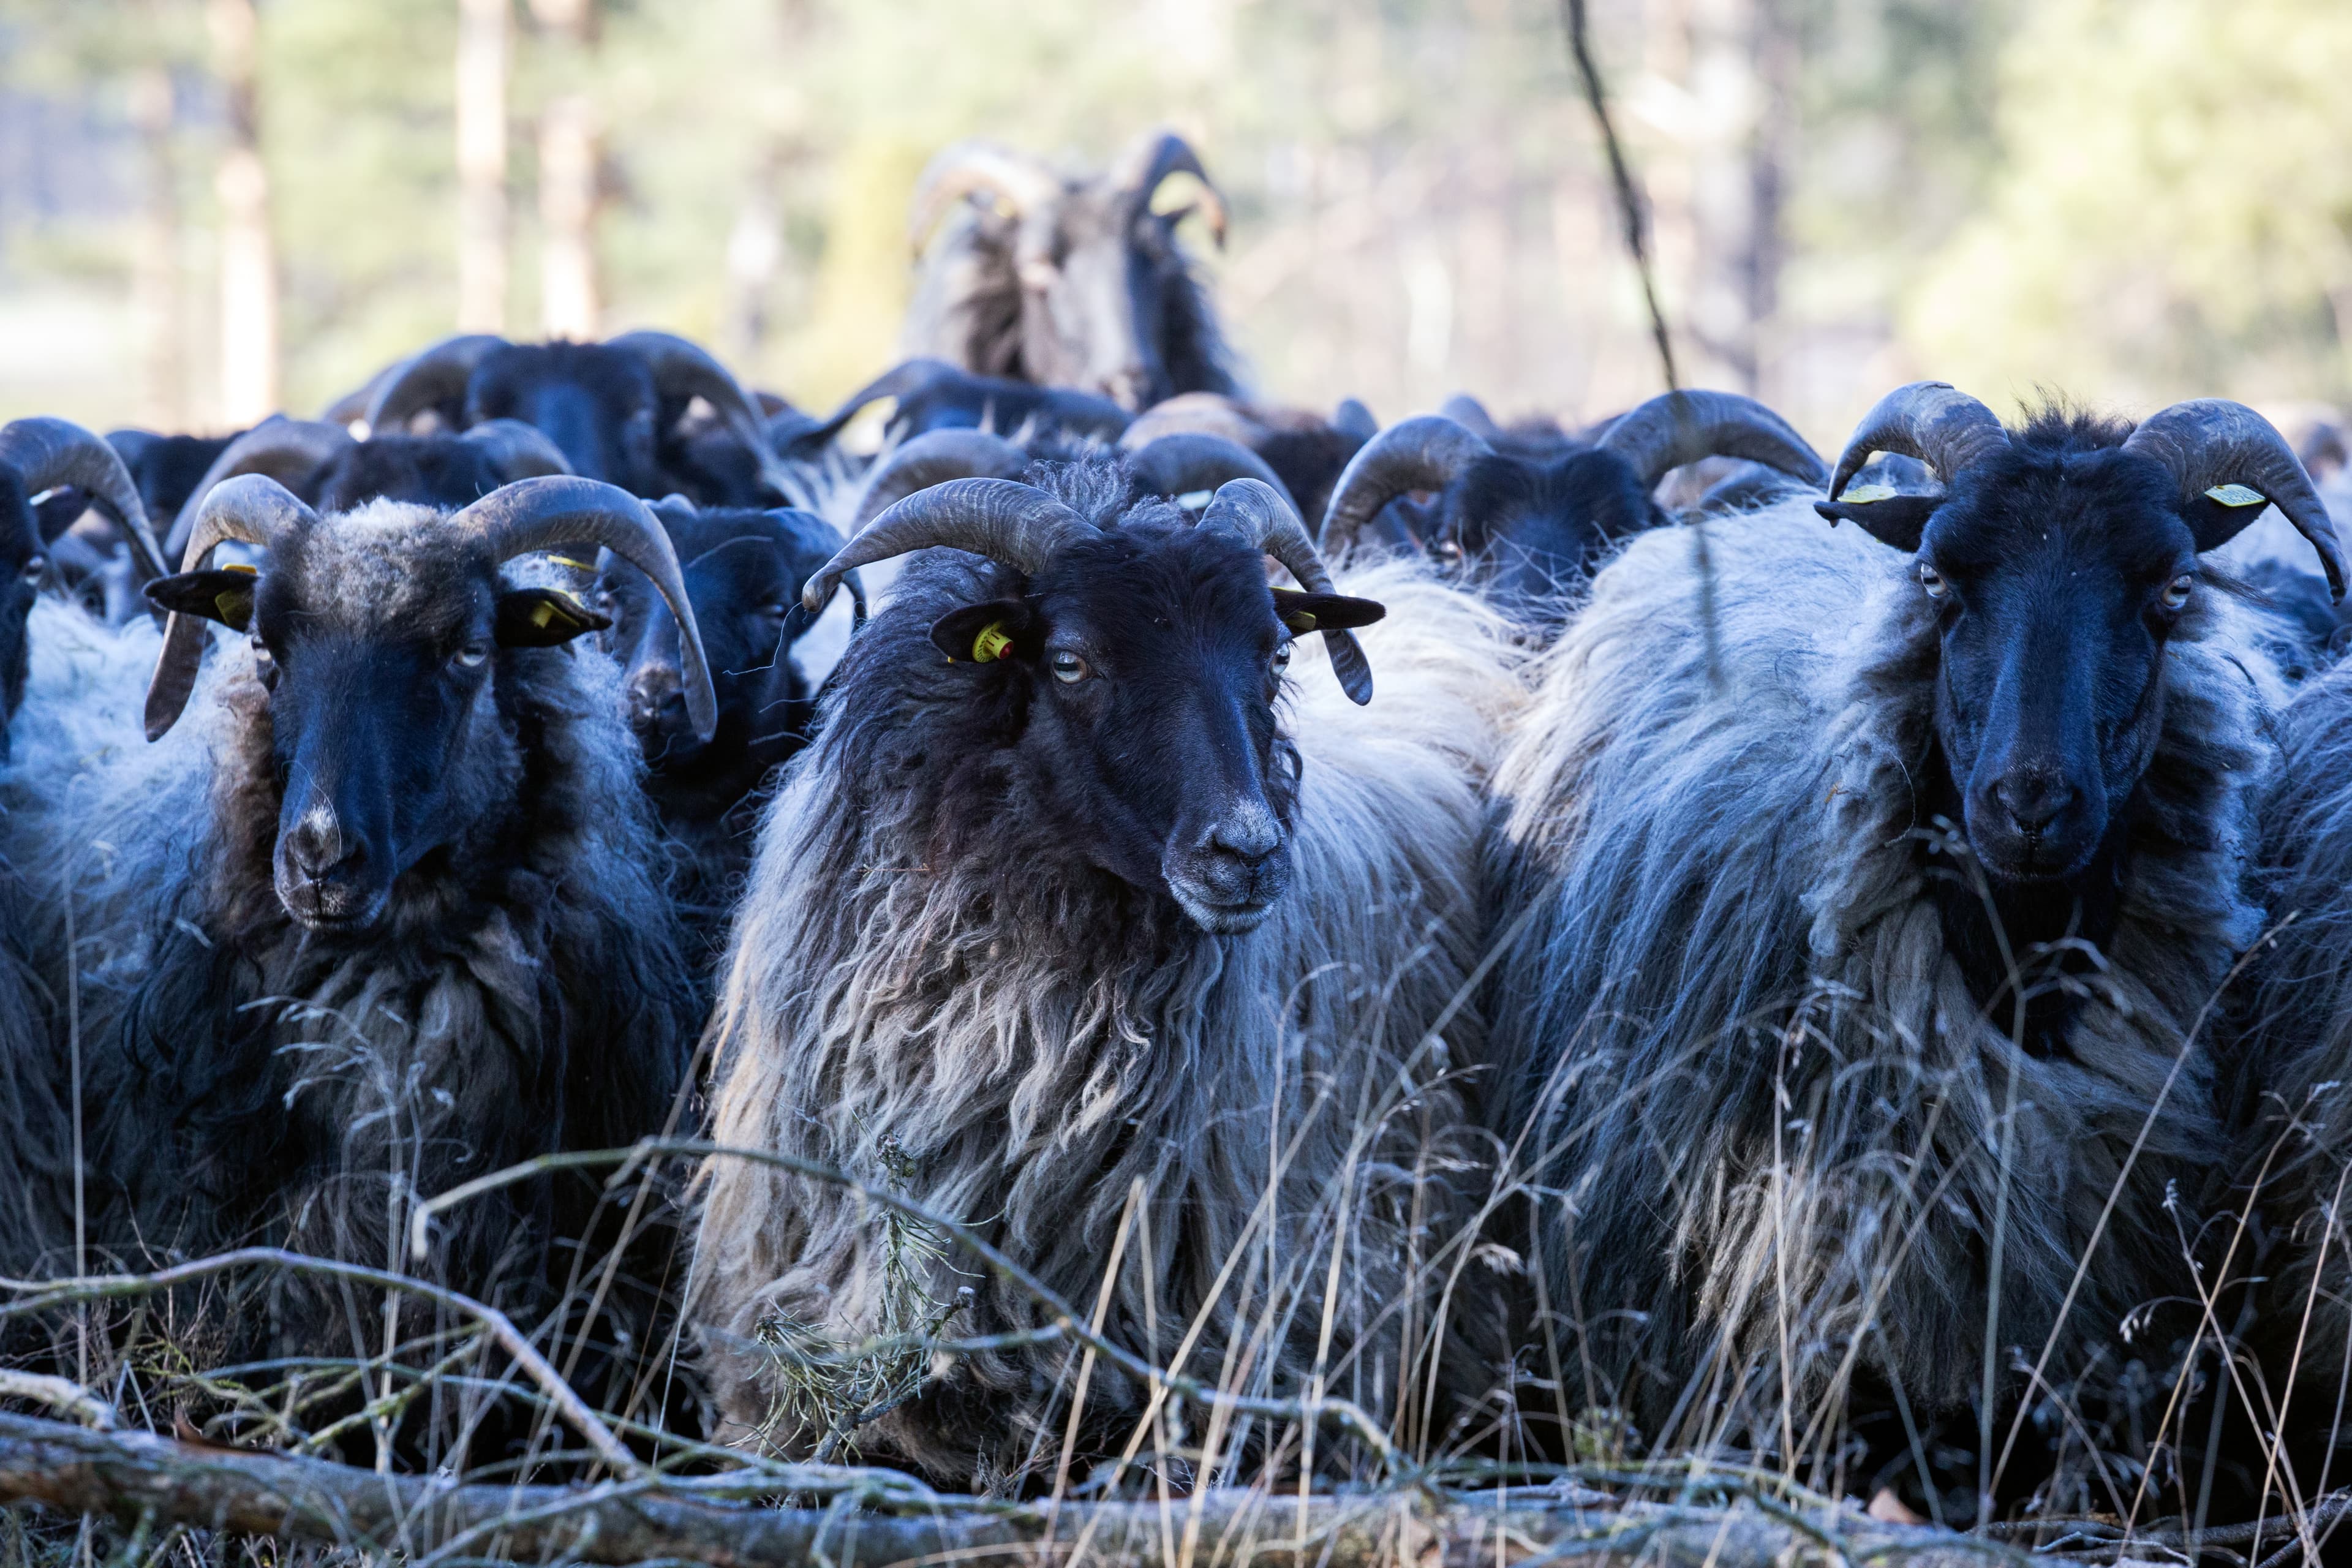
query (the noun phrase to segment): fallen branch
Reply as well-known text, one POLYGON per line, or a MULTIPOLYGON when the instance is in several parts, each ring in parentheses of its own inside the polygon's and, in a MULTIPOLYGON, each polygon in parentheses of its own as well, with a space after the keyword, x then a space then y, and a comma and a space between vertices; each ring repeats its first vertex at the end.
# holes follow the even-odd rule
POLYGON ((474 1298, 423 1280, 374 1268, 268 1247, 247 1247, 202 1258, 155 1272, 28 1281, 0 1279, 0 1288, 24 1292, 19 1300, 0 1306, 0 1318, 31 1315, 60 1305, 160 1293, 197 1279, 250 1266, 274 1268, 289 1272, 364 1283, 425 1299, 476 1320, 541 1391, 577 1434, 603 1458, 625 1474, 640 1473, 645 1467, 555 1371, 507 1314, 474 1298))
MULTIPOLYGON (((435 1478, 390 1476, 314 1459, 189 1444, 141 1432, 101 1433, 51 1420, 0 1413, 0 1504, 31 1503, 138 1531, 173 1526, 408 1554, 622 1565, 663 1559, 735 1568, 829 1561, 840 1568, 870 1568, 922 1558, 1003 1556, 1053 1564, 1160 1564, 1168 1560, 1171 1518, 1159 1501, 1066 1504, 1058 1510, 949 1498, 885 1500, 894 1512, 766 1507, 751 1493, 774 1480, 747 1474, 697 1478, 646 1476, 581 1488, 463 1485, 435 1478)), ((1200 1538, 1212 1561, 1341 1568, 1526 1563, 1750 1565, 1806 1563, 1902 1563, 1935 1568, 2022 1557, 2015 1549, 1930 1529, 1879 1525, 1849 1508, 1811 1512, 1627 1502, 1594 1508, 1591 1495, 1534 1488, 1432 1500, 1419 1489, 1318 1496, 1306 1501, 1257 1490, 1220 1489, 1197 1500, 1200 1538)))

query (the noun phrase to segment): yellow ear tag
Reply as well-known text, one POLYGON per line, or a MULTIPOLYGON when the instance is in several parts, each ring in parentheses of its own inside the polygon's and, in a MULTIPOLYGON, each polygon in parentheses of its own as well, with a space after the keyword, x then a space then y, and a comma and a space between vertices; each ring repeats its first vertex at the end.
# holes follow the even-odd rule
POLYGON ((975 662, 984 663, 997 660, 1012 648, 1013 640, 1001 621, 989 623, 976 637, 972 646, 972 658, 975 662))
POLYGON ((1884 484, 1874 484, 1848 489, 1840 499, 1848 503, 1867 503, 1892 498, 1898 493, 1894 486, 1884 484))
POLYGON ((2204 492, 2207 497, 2225 505, 2235 508, 2268 504, 2266 498, 2259 492, 2247 487, 2232 483, 2215 487, 2204 492))
POLYGON ((1301 635, 1314 631, 1318 624, 1318 617, 1310 612, 1297 611, 1284 615, 1280 617, 1286 628, 1294 633, 1301 635))
POLYGON ((557 607, 551 602, 542 600, 534 605, 531 614, 531 624, 538 628, 544 629, 556 618, 557 607))
POLYGON ((257 576, 258 569, 255 565, 246 563, 231 563, 224 565, 219 569, 250 577, 257 576))
POLYGON ((249 617, 253 597, 249 590, 231 590, 217 594, 215 598, 215 608, 224 622, 235 625, 249 617))

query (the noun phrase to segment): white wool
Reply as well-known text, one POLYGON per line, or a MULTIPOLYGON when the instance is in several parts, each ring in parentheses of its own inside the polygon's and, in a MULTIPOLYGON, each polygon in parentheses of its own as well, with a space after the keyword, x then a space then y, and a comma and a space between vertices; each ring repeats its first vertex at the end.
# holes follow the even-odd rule
POLYGON ((1513 889, 1496 918, 1530 922, 1503 969, 1493 1021, 1512 1095, 1504 1136, 1546 1115, 1521 1158, 1565 1197, 1541 1232, 1556 1312, 1584 1314, 1599 1400, 1623 1399, 1651 1437, 1774 1441, 1783 1400, 1811 1412, 1861 1365, 1891 1370, 1922 1409, 1966 1401, 1982 1367, 1990 1296, 1982 1251, 2005 1205, 1998 1341, 2035 1355, 2057 1334, 2053 1379, 2079 1372, 2084 1342, 2113 1333, 2122 1314, 2178 1287, 2167 1181, 2202 1171, 2219 1146, 2206 1008, 2260 921, 2245 889, 2252 799, 2273 756, 2264 728, 2284 686, 2256 648, 2247 611, 2225 593, 2202 593, 2164 656, 2164 734, 2142 787, 2120 923, 2062 1054, 2041 1058, 2011 1048, 2004 1014, 1988 1022, 1947 947, 1927 878, 1952 859, 1925 853, 1914 780, 1929 757, 1938 662, 1935 622, 1900 553, 1795 501, 1705 529, 1659 530, 1636 541, 1596 578, 1591 605, 1550 653, 1497 774, 1496 857, 1513 889), (1706 1385, 1679 1435, 1658 1428, 1693 1378, 1706 1385), (2086 1253, 2093 1261, 2062 1329, 2061 1302, 2086 1253), (2012 1129, 2002 1119, 2013 1072, 2021 1113, 2012 1129), (1992 1152, 2008 1150, 2006 1195, 1992 1152))
MULTIPOLYGON (((1119 958, 1119 931, 1070 946, 1055 931, 999 924, 992 891, 1021 867, 919 864, 921 824, 848 818, 837 760, 821 737, 772 807, 739 921, 718 1018, 715 1136, 721 1144, 776 1150, 842 1167, 980 1226, 1072 1301, 1094 1301, 1133 1182, 1146 1194, 1150 1253, 1135 1238, 1110 1304, 1109 1332, 1148 1354, 1168 1355, 1196 1312, 1210 1325, 1192 1367, 1213 1374, 1229 1342, 1273 1335, 1241 1379, 1247 1392, 1295 1391, 1312 1361, 1336 1228, 1348 1231, 1331 1365, 1340 1391, 1393 1407, 1399 1335, 1410 1325, 1417 1364, 1428 1354, 1428 1279, 1406 1280, 1409 1253, 1454 1239, 1413 1229, 1413 1196, 1431 1232, 1453 1215, 1441 1166, 1412 1173, 1425 1152, 1446 1158, 1463 1115, 1457 1070, 1481 1053, 1475 1009, 1461 1006, 1483 920, 1476 861, 1484 780, 1521 689, 1507 626, 1487 607, 1401 564, 1353 574, 1339 587, 1385 602, 1390 617, 1361 634, 1378 687, 1369 709, 1348 701, 1310 642, 1293 664, 1293 733, 1305 761, 1291 889, 1262 926, 1242 937, 1211 937, 1185 925, 1156 956, 1119 958), (1218 1293, 1210 1282, 1237 1247, 1247 1262, 1218 1293), (1272 1181, 1271 1223, 1248 1227, 1272 1181)), ((1044 1321, 1037 1307, 954 1253, 893 1283, 884 1229, 852 1194, 721 1156, 708 1166, 694 1296, 730 1438, 805 1449, 819 1436, 779 1385, 778 1342, 856 1342, 979 1289, 958 1334, 1044 1321)), ((990 1481, 1022 1465, 1050 1423, 1069 1352, 1060 1346, 960 1360, 940 1389, 858 1434, 938 1473, 990 1481)), ((1089 1405, 1088 1444, 1133 1417, 1139 1391, 1098 1368, 1089 1405)))

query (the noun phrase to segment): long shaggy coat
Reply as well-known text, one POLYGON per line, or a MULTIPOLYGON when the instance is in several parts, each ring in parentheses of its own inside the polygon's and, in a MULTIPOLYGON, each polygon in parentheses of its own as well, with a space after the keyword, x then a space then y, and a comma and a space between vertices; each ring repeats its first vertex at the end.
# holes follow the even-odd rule
MULTIPOLYGON (((891 605, 852 645, 817 742, 802 756, 766 822, 715 1024, 717 1141, 822 1162, 973 1226, 1083 1311, 1103 1304, 1105 1334, 1150 1357, 1247 1392, 1297 1394, 1318 1372, 1330 1390, 1399 1417, 1408 1440, 1428 1416, 1436 1299, 1465 1259, 1455 1194, 1465 1078, 1483 1046, 1463 991, 1477 955, 1482 910, 1474 886, 1482 785, 1519 685, 1503 624, 1474 600, 1398 567, 1342 578, 1340 591, 1383 600, 1390 616, 1363 636, 1381 685, 1370 709, 1354 709, 1311 654, 1296 659, 1283 726, 1299 773, 1293 889, 1255 931, 1217 937, 1091 866, 972 712, 972 667, 940 660, 925 632, 942 611, 1003 592, 998 569, 946 550, 914 558, 891 605)), ((927 1352, 856 1348, 892 1333, 991 1334, 1050 1323, 1052 1314, 925 1227, 891 1225, 851 1193, 723 1155, 708 1164, 693 1305, 730 1438, 805 1452, 856 1412, 921 1392, 851 1435, 859 1449, 893 1454, 939 1477, 997 1487, 1056 1460, 1076 1356, 1066 1342, 973 1353, 926 1381, 927 1352)), ((1097 1364, 1079 1427, 1079 1459, 1117 1451, 1134 1429, 1145 1391, 1097 1364)), ((1492 1297, 1475 1275, 1461 1297, 1492 1297)))
POLYGON ((2340 663, 2299 691, 2282 721, 2284 763, 2265 816, 2265 854, 2274 933, 2251 975, 2248 1038, 2233 1099, 2244 1141, 2231 1174, 2243 1185, 2231 1197, 2260 1223, 2238 1247, 2239 1272, 2263 1280, 2256 1298, 2264 1317, 2258 1332, 2279 1408, 2263 1423, 2326 1447, 2347 1423, 2344 1391, 2352 1334, 2352 1262, 2347 1262, 2347 1199, 2352 1190, 2352 666, 2340 663))
MULTIPOLYGON (((114 689, 42 733, 48 763, 21 771, 9 828, 16 858, 40 896, 48 989, 64 994, 67 910, 70 900, 91 1232, 95 1244, 128 1262, 263 1241, 383 1268, 408 1268, 404 1217, 415 1200, 544 1152, 615 1146, 661 1128, 675 1104, 699 1017, 675 920, 658 886, 662 861, 610 661, 564 649, 501 649, 493 687, 498 721, 471 743, 496 747, 499 798, 487 802, 467 837, 404 877, 377 931, 348 939, 310 932, 284 910, 270 871, 283 787, 271 750, 270 702, 243 644, 223 640, 181 724, 152 748, 138 737, 138 685, 114 689)), ((428 1273, 460 1289, 524 1307, 540 1300, 560 1241, 583 1236, 596 1198, 593 1176, 513 1185, 446 1215, 428 1273)), ((352 1331, 323 1293, 293 1289, 243 1327, 295 1353, 350 1353, 352 1331)), ((51 1053, 52 1082, 64 1080, 63 1041, 51 1053)))
POLYGON ((1850 528, 1833 531, 1800 500, 1706 530, 1707 571, 1689 530, 1645 534, 1597 576, 1590 605, 1552 652, 1496 777, 1507 808, 1491 847, 1507 893, 1496 920, 1526 921, 1493 1003, 1517 1163, 1550 1192, 1534 1231, 1551 1315, 1549 1343, 1570 1408, 1624 1411, 1652 1441, 1809 1445, 1857 1377, 1889 1380, 1920 1419, 1973 1403, 1990 1342, 2034 1362, 2054 1342, 2045 1377, 2061 1387, 2134 1309, 2186 1288, 2168 1191, 2202 1171, 2221 1150, 2206 1011, 2261 923, 2245 882, 2276 679, 2253 648, 2250 613, 2225 592, 2202 592, 2164 655, 2162 740, 2131 805, 2120 925, 2089 975, 2054 982, 2048 955, 2017 954, 2029 984, 2072 984, 2084 994, 2062 1050, 2041 1055, 2012 1045, 2012 1006, 1974 994, 1946 939, 1933 879, 1977 875, 1963 846, 1922 810, 1940 663, 1937 626, 1901 555, 1850 528))

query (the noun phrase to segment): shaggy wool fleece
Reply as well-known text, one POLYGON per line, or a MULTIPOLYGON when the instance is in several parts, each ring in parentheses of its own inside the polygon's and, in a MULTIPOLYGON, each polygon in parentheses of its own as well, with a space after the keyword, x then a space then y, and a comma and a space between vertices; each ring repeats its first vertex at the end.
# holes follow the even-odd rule
MULTIPOLYGON (((243 639, 220 638, 184 718, 156 745, 142 740, 138 713, 154 649, 152 631, 76 661, 45 641, 24 763, 11 775, 10 853, 37 900, 34 935, 48 992, 76 999, 70 1037, 59 1007, 48 1076, 61 1089, 79 1051, 91 1247, 129 1262, 261 1240, 381 1267, 408 1268, 404 1216, 415 1199, 541 1152, 613 1146, 661 1128, 674 1108, 700 1013, 676 923, 658 882, 663 863, 610 660, 564 648, 501 650, 467 745, 493 754, 475 773, 492 782, 464 839, 401 880, 379 928, 346 937, 310 932, 278 901, 270 868, 281 804, 268 699, 243 639)), ((432 1271, 459 1289, 520 1303, 538 1299, 560 1238, 583 1236, 594 1193, 537 1181, 455 1211, 438 1236, 432 1271)), ((292 1290, 236 1327, 236 1348, 349 1354, 354 1331, 328 1292, 292 1290)), ((345 554, 394 547, 417 510, 380 508, 321 525, 351 532, 345 554)))
POLYGON ((2265 1424, 2289 1432, 2315 1461, 2335 1446, 2345 1421, 2347 1358, 2352 1358, 2352 1261, 2347 1261, 2347 1198, 2352 1192, 2352 965, 2346 961, 2352 941, 2352 665, 2341 663, 2301 690, 2283 719, 2284 764, 2265 814, 2265 856, 2275 937, 2260 955, 2248 989, 2248 1037, 2231 1102, 2240 1118, 2242 1146, 2232 1170, 2241 1186, 2235 1194, 2262 1223, 2237 1248, 2242 1274, 2261 1281, 2259 1342, 2273 1387, 2285 1391, 2265 1424))
POLYGON ((2272 761, 2264 730, 2282 689, 2256 650, 2250 611, 2224 588, 2200 593, 2164 656, 2162 741, 2128 811, 2128 876, 2118 929, 2089 972, 2060 980, 2051 954, 2018 954, 2029 984, 2074 984, 2083 996, 2061 1049, 2040 1054, 2012 1045, 2011 1008, 1975 994, 1947 943, 1933 879, 1976 875, 1963 847, 1924 817, 1940 652, 1936 623, 1901 554, 1852 528, 1832 529, 1801 500, 1713 526, 1646 534, 1597 576, 1590 605, 1550 654, 1495 783, 1507 805, 1491 845, 1507 921, 1526 921, 1491 1005, 1517 1164, 1550 1190, 1533 1235, 1553 1316, 1549 1344, 1571 1407, 1627 1412, 1650 1440, 1805 1447, 1822 1440, 1856 1377, 1891 1381, 1921 1420, 1973 1402, 1990 1343, 2034 1361, 2054 1346, 2043 1376, 2063 1388, 2137 1308, 2187 1289, 2168 1192, 2206 1169, 2221 1151, 2207 1011, 2261 920, 2246 891, 2253 799, 2272 761))
MULTIPOLYGON (((1438 1300, 1463 1269, 1464 1078, 1483 1049, 1465 986, 1479 952, 1483 903, 1475 887, 1482 785, 1520 688, 1507 628, 1488 608, 1403 566, 1352 574, 1339 587, 1387 604, 1389 618, 1362 635, 1380 684, 1369 710, 1349 704, 1312 646, 1294 662, 1284 717, 1302 773, 1292 889, 1261 928, 1240 937, 1203 934, 1167 900, 1078 866, 1051 823, 1009 798, 949 858, 931 833, 941 786, 989 788, 988 745, 957 738, 971 669, 940 660, 925 635, 941 606, 990 596, 994 569, 944 550, 914 559, 890 607, 853 644, 824 728, 768 816, 715 1024, 718 1142, 824 1163, 971 1226, 1135 1352, 1252 1394, 1296 1394, 1318 1379, 1416 1436, 1484 1388, 1485 1370, 1432 1353, 1448 1318, 1493 1297, 1478 1268, 1448 1303, 1438 1300)), ((938 1329, 952 1337, 1040 1327, 1054 1315, 924 1226, 897 1225, 839 1188, 723 1155, 708 1164, 693 1300, 730 1441, 808 1453, 844 1415, 913 1389, 929 1355, 871 1338, 938 1329)), ((1008 1486, 1056 1458, 1077 1356, 1066 1340, 961 1357, 916 1397, 855 1432, 855 1444, 967 1485, 1008 1486)), ((1097 1364, 1077 1430, 1079 1461, 1118 1450, 1133 1430, 1146 1391, 1097 1364)), ((1169 1417, 1199 1440, 1209 1417, 1195 1407, 1169 1417)))

